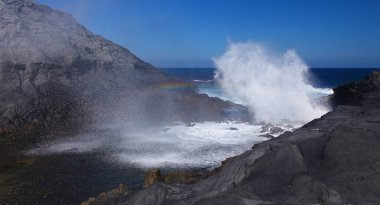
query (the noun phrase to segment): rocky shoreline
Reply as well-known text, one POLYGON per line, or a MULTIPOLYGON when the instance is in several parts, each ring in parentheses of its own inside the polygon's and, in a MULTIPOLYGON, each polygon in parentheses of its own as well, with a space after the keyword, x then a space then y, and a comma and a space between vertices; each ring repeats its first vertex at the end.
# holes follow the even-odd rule
MULTIPOLYGON (((215 174, 211 174, 193 183, 186 183, 186 180, 179 180, 169 183, 165 183, 165 176, 170 178, 170 174, 162 177, 158 171, 154 171, 147 174, 145 188, 128 194, 122 193, 122 200, 115 201, 119 196, 114 194, 110 195, 104 194, 99 198, 90 200, 82 204, 110 204, 111 196, 113 204, 198 204, 320 204, 380 204, 380 73, 374 71, 370 76, 360 81, 341 86, 334 89, 335 93, 331 98, 331 103, 335 106, 333 111, 328 113, 320 118, 312 121, 293 132, 288 132, 276 138, 256 145, 251 150, 229 160, 215 174)), ((180 176, 186 176, 185 172, 180 176)))
MULTIPOLYGON (((238 105, 197 93, 191 89, 173 92, 160 89, 162 85, 178 82, 132 54, 129 50, 90 32, 76 21, 71 15, 37 3, 32 0, 0 0, 0 183, 0 204, 40 203, 61 204, 78 200, 78 193, 91 193, 77 188, 66 195, 73 198, 56 199, 58 194, 67 190, 71 182, 80 183, 83 176, 108 181, 103 175, 96 173, 103 166, 98 164, 98 157, 74 155, 36 158, 22 155, 22 151, 40 141, 51 140, 51 136, 66 137, 82 131, 86 125, 109 124, 122 121, 131 126, 160 122, 181 121, 188 123, 199 121, 221 121, 225 119, 225 111, 232 108, 244 109, 238 105), (52 167, 62 171, 59 176, 51 172, 52 167), (61 189, 50 190, 58 185, 61 189)), ((380 73, 374 73, 364 80, 336 88, 330 102, 336 107, 333 111, 295 131, 254 146, 251 150, 225 161, 222 166, 212 171, 162 173, 157 170, 149 172, 145 180, 145 188, 137 191, 128 190, 124 185, 91 199, 83 204, 273 204, 380 204, 380 73)), ((117 168, 104 167, 106 173, 114 172, 117 168)), ((240 120, 249 121, 246 110, 240 120)))

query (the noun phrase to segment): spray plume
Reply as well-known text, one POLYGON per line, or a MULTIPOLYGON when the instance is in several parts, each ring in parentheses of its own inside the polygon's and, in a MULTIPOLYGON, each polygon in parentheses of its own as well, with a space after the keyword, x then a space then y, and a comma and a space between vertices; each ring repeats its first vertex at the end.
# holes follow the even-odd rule
POLYGON ((256 121, 277 124, 285 123, 306 122, 319 117, 327 112, 327 108, 316 104, 313 100, 312 96, 317 89, 312 86, 307 80, 307 76, 309 75, 307 66, 292 48, 281 55, 277 55, 270 52, 261 44, 253 42, 241 43, 230 42, 226 51, 222 56, 213 59, 217 69, 215 78, 219 81, 222 87, 229 95, 237 97, 245 103, 253 114, 256 121))

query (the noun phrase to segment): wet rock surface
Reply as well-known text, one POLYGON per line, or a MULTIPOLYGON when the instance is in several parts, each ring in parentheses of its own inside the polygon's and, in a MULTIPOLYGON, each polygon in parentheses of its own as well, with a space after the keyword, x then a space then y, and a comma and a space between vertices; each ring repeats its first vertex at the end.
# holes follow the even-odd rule
MULTIPOLYGON (((162 182, 157 182, 146 188, 129 194, 121 204, 274 204, 380 204, 380 104, 380 88, 378 83, 380 79, 379 73, 375 72, 365 79, 354 83, 354 85, 370 85, 372 89, 355 89, 359 92, 341 99, 333 111, 321 117, 292 132, 286 132, 277 138, 255 145, 253 149, 229 160, 227 164, 216 173, 198 181, 193 184, 166 184, 162 182), (355 105, 346 105, 351 103, 355 101, 355 105)), ((343 95, 353 87, 344 86, 337 89, 334 97, 343 95)))

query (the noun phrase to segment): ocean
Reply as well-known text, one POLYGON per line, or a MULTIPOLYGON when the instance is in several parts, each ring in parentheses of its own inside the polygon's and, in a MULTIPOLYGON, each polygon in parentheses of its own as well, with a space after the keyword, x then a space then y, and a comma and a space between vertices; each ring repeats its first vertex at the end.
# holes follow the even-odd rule
MULTIPOLYGON (((310 72, 314 78, 310 79, 313 85, 320 88, 332 88, 352 81, 359 80, 363 78, 375 70, 380 71, 380 69, 370 68, 310 68, 310 72)), ((176 77, 182 80, 189 81, 198 82, 202 82, 212 81, 214 78, 215 68, 159 68, 163 71, 171 76, 176 77)))

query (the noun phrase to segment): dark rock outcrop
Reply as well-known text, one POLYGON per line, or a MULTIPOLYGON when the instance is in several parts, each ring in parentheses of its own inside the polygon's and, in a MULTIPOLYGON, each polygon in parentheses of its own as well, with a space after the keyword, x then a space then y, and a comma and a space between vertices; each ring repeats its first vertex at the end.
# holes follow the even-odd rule
POLYGON ((380 89, 380 73, 378 72, 373 72, 372 74, 365 78, 365 80, 358 81, 354 82, 334 88, 334 93, 332 97, 332 101, 333 105, 362 105, 364 97, 370 93, 374 92, 378 92, 380 89))
POLYGON ((109 204, 118 204, 127 196, 128 192, 127 186, 120 184, 118 187, 108 192, 104 192, 100 194, 96 198, 94 197, 89 198, 86 202, 81 203, 81 205, 97 205, 106 203, 109 204))
POLYGON ((147 172, 145 177, 143 187, 148 187, 156 183, 163 181, 162 178, 160 170, 156 169, 155 170, 151 170, 147 172))
POLYGON ((155 169, 147 171, 146 175, 145 175, 143 187, 146 188, 151 186, 157 183, 174 184, 193 184, 203 179, 205 179, 218 173, 234 159, 236 157, 230 157, 221 162, 221 166, 217 167, 210 171, 206 169, 187 171, 174 171, 163 174, 162 175, 160 169, 155 169))
MULTIPOLYGON (((354 96, 350 95, 342 101, 343 105, 337 104, 333 111, 307 124, 291 133, 287 132, 274 139, 255 145, 251 150, 229 160, 227 164, 216 173, 193 184, 174 184, 156 183, 144 189, 130 194, 122 204, 198 204, 329 204, 380 204, 380 104, 380 96, 379 91, 380 74, 375 72, 364 80, 354 83, 356 91, 354 96), (345 105, 352 103, 356 105, 345 105)), ((348 86, 343 86, 343 88, 335 89, 335 96, 345 96, 348 86)))
POLYGON ((197 94, 193 91, 181 92, 166 92, 159 89, 161 83, 174 81, 162 72, 133 55, 130 51, 90 32, 76 21, 71 15, 61 11, 55 10, 30 0, 0 0, 0 128, 5 129, 33 124, 40 125, 54 122, 59 125, 76 124, 82 121, 102 118, 115 119, 129 117, 127 120, 144 116, 148 119, 195 120, 203 120, 220 119, 223 112, 221 108, 232 104, 197 94), (178 110, 175 115, 166 110, 178 110))

